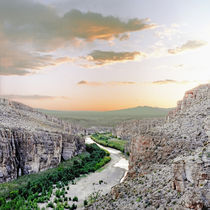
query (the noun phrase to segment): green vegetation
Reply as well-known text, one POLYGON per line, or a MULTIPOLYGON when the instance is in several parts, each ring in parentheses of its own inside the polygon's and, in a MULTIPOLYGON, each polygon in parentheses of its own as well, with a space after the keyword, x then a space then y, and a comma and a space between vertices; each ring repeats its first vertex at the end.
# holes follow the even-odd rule
POLYGON ((124 149, 126 144, 126 141, 116 137, 117 136, 114 136, 110 133, 100 133, 102 134, 97 133, 92 135, 91 134, 91 138, 96 142, 104 146, 106 146, 119 150, 124 153, 124 149))
POLYGON ((109 126, 107 127, 113 126, 122 121, 134 119, 141 119, 159 117, 165 117, 171 109, 158 108, 154 107, 149 107, 143 106, 145 107, 138 107, 126 109, 111 111, 100 112, 94 111, 60 111, 44 110, 40 109, 39 111, 43 112, 46 114, 48 114, 59 118, 70 122, 79 124, 84 127, 97 126, 109 126))
POLYGON ((86 200, 85 199, 83 203, 85 207, 86 206, 88 205, 88 201, 86 200))
POLYGON ((79 202, 78 201, 78 197, 76 195, 73 199, 73 201, 79 202))
MULTIPOLYGON (((0 210, 19 209, 23 210, 28 209, 38 209, 38 203, 48 203, 47 207, 56 207, 56 209, 62 209, 66 208, 71 209, 75 209, 78 207, 74 204, 71 206, 68 205, 65 189, 65 185, 66 186, 76 178, 83 174, 96 171, 105 164, 110 161, 109 153, 107 151, 100 149, 95 143, 90 145, 86 145, 86 152, 83 153, 67 161, 63 162, 56 168, 52 169, 48 169, 47 171, 36 174, 29 175, 23 176, 18 179, 11 182, 0 184, 0 210), (56 197, 54 200, 54 203, 50 201, 51 196, 55 187, 57 188, 54 193, 56 197)), ((78 197, 74 197, 74 201, 78 201, 78 197)))

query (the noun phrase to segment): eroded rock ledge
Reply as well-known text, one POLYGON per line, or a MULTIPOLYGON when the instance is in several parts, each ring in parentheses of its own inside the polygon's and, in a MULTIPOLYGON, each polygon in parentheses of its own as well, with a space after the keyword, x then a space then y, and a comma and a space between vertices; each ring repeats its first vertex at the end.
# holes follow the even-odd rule
POLYGON ((81 128, 74 126, 60 120, 41 113, 36 110, 22 104, 16 102, 12 102, 5 99, 0 99, 0 182, 10 181, 22 175, 34 173, 45 170, 49 168, 56 167, 62 159, 65 160, 69 159, 85 150, 85 144, 84 139, 75 133, 81 134, 83 131, 81 128))

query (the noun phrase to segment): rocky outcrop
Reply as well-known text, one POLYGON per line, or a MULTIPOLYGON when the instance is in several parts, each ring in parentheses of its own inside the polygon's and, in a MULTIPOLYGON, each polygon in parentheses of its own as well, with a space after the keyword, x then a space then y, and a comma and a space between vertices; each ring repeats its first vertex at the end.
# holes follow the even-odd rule
POLYGON ((74 134, 78 131, 78 128, 71 125, 58 119, 50 117, 22 104, 16 102, 12 102, 5 99, 0 99, 0 182, 10 181, 22 175, 34 173, 45 170, 49 168, 55 167, 60 163, 61 159, 66 160, 84 151, 85 147, 84 139, 81 137, 74 134))
POLYGON ((83 139, 79 136, 75 135, 63 134, 62 137, 62 149, 61 156, 63 160, 67 160, 78 154, 79 152, 84 150, 84 143, 83 139), (82 139, 82 143, 81 141, 82 139))
POLYGON ((130 136, 130 151, 129 170, 127 178, 125 182, 113 188, 111 193, 103 197, 88 209, 125 209, 127 210, 140 209, 210 209, 209 175, 210 157, 209 158, 210 122, 209 114, 210 98, 210 84, 206 84, 189 91, 185 95, 182 101, 178 102, 177 108, 170 112, 167 118, 162 122, 154 123, 155 121, 140 121, 132 128, 133 122, 125 123, 121 133, 126 133, 126 128, 131 128, 132 132, 130 136))
POLYGON ((164 118, 158 118, 154 119, 150 119, 136 120, 124 121, 118 124, 114 127, 112 131, 113 135, 114 135, 122 139, 129 140, 133 139, 133 138, 138 136, 144 132, 149 131, 150 129, 162 124, 164 122, 164 118))

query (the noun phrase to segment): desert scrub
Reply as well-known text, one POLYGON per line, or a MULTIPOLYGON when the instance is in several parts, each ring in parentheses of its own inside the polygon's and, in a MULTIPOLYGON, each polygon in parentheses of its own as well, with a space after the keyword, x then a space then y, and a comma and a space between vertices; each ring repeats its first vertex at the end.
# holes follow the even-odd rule
MULTIPOLYGON (((38 202, 48 201, 52 194, 54 184, 58 188, 55 193, 57 201, 61 201, 61 197, 65 197, 65 190, 64 186, 69 182, 73 181, 77 177, 83 174, 86 174, 90 172, 94 172, 108 162, 110 159, 108 152, 101 149, 95 144, 86 145, 86 152, 83 153, 67 161, 61 163, 57 168, 49 169, 43 172, 36 174, 27 175, 23 176, 16 180, 6 183, 0 184, 0 210, 11 209, 38 209, 38 202)), ((47 204, 51 206, 51 202, 47 204)), ((75 205, 73 208, 77 207, 75 205)))

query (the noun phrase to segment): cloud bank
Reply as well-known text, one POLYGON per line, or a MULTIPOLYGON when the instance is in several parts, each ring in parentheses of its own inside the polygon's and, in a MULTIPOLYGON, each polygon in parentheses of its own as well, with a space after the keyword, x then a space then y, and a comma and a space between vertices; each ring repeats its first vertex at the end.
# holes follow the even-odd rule
POLYGON ((68 57, 60 57, 56 58, 51 55, 44 55, 39 53, 33 52, 27 52, 21 49, 19 49, 9 43, 4 43, 0 41, 0 75, 20 75, 18 76, 34 73, 40 70, 49 66, 53 66, 58 65, 62 63, 68 62, 72 62, 74 60, 68 57))
MULTIPOLYGON (((0 53, 0 75, 25 75, 33 71, 38 70, 50 65, 55 65, 60 62, 54 58, 51 53, 61 48, 71 46, 79 40, 90 42, 97 40, 106 40, 104 41, 115 39, 124 40, 129 39, 129 33, 131 32, 154 28, 156 26, 150 23, 150 19, 130 19, 126 21, 123 21, 117 17, 111 16, 104 16, 100 14, 92 12, 82 12, 78 10, 72 10, 67 12, 61 16, 57 14, 56 10, 46 5, 26 0, 8 0, 6 1, 0 1, 0 42, 1 46, 0 53)), ((100 51, 93 51, 88 58, 92 57, 96 65, 100 65, 126 59, 125 56, 127 56, 127 60, 131 60, 133 55, 131 54, 110 54, 109 56, 100 51), (116 59, 112 57, 116 55, 116 59)))

